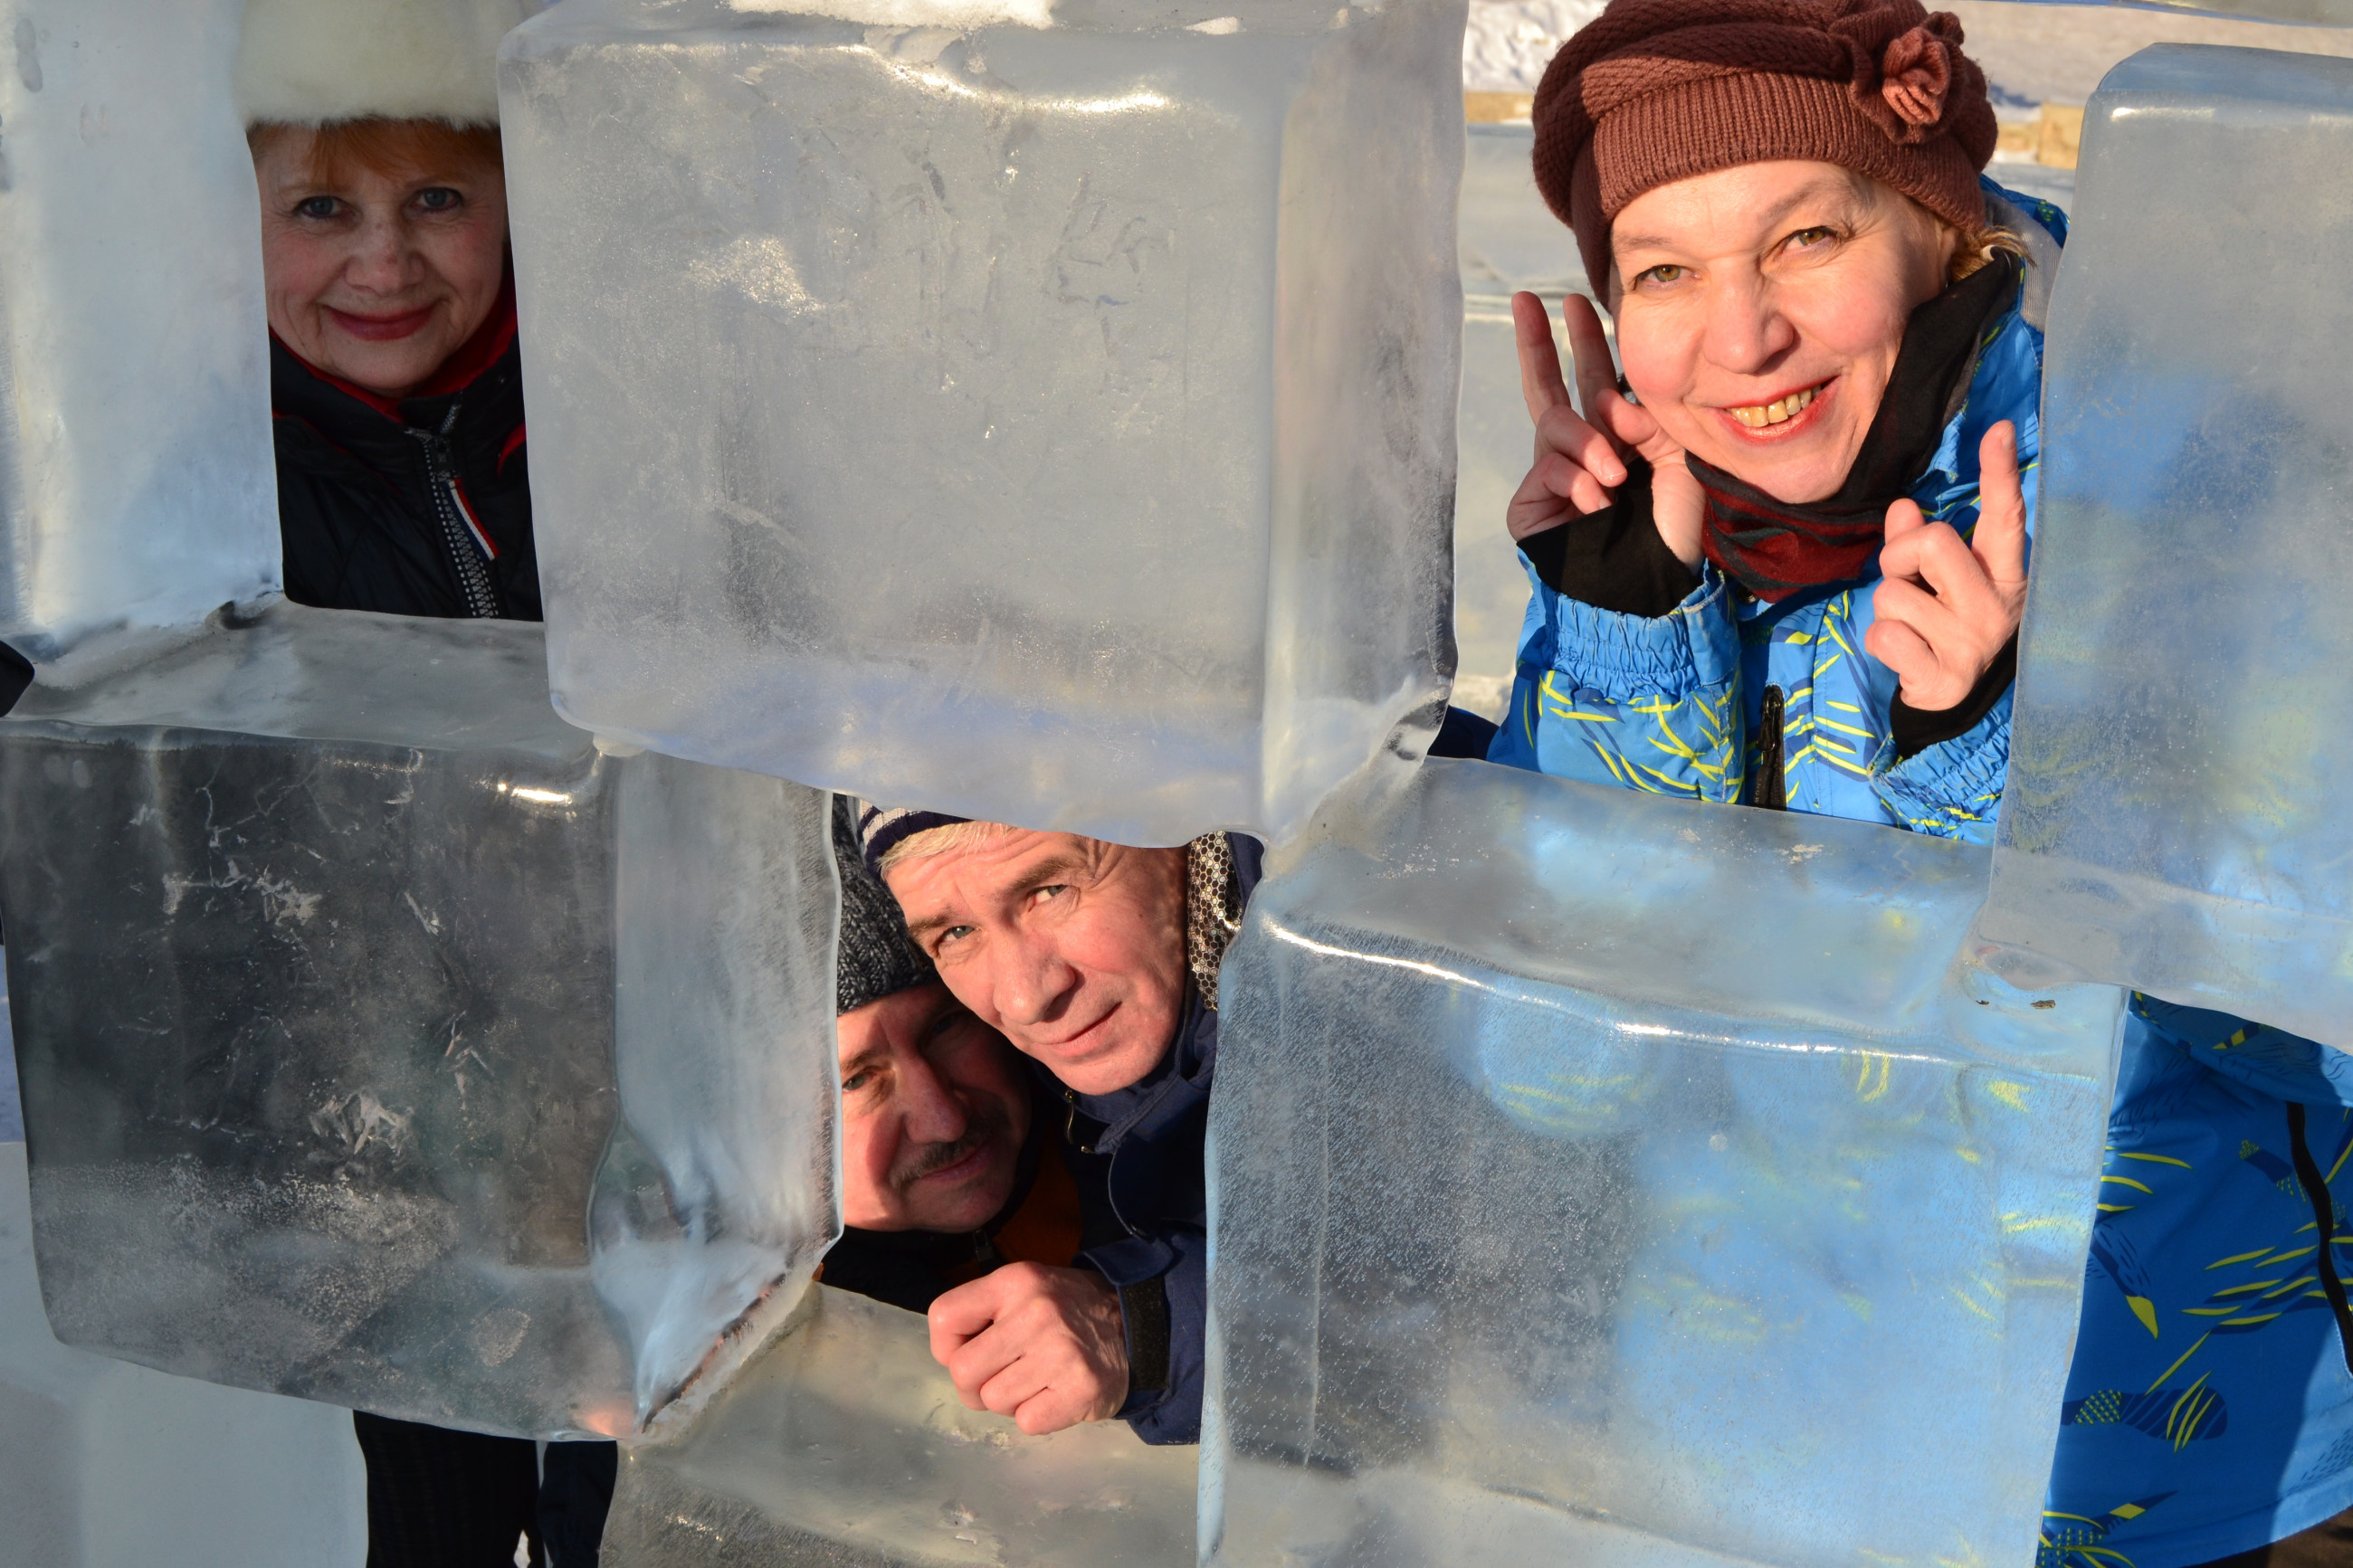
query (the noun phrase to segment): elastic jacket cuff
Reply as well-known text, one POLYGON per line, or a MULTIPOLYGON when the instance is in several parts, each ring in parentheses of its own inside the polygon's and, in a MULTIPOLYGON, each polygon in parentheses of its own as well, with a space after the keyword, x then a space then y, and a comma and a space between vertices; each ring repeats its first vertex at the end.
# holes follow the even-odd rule
POLYGON ((1602 610, 1653 618, 1672 614, 1696 588, 1700 577, 1666 546, 1655 524, 1652 502, 1652 468, 1645 459, 1629 457, 1627 480, 1617 489, 1611 504, 1523 540, 1521 548, 1539 581, 1562 595, 1602 610))
POLYGON ((1167 1392, 1170 1382, 1170 1316, 1164 1279, 1157 1277, 1119 1288, 1124 1327, 1130 1374, 1129 1395, 1121 1411, 1124 1415, 1137 1407, 1167 1392))
POLYGON ((1964 736, 1983 721, 2013 683, 2016 675, 2017 638, 2014 633, 1964 700, 1951 709, 1930 711, 1912 708, 1898 692, 1891 706, 1891 728, 1896 756, 1899 762, 1939 743, 1964 736))

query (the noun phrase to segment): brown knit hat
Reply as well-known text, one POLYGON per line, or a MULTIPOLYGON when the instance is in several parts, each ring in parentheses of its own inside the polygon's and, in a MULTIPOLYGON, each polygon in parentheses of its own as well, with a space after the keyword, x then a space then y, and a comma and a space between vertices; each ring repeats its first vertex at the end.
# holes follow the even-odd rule
POLYGON ((1966 230, 1982 226, 1986 214, 1977 177, 1995 149, 1997 128, 1982 69, 1960 53, 1962 26, 1952 13, 1928 14, 1917 0, 1612 0, 1601 16, 1571 37, 1546 71, 1534 101, 1535 180, 1552 211, 1573 229, 1596 294, 1605 294, 1610 274, 1609 226, 1637 195, 1662 184, 1736 164, 1786 159, 1831 162, 1878 180, 1966 230))

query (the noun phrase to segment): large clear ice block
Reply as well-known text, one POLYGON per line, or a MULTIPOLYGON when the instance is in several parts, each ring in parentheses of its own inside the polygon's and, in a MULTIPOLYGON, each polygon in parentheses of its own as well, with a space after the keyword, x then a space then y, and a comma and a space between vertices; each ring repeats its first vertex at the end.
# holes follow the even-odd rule
POLYGON ((132 1564, 171 1564, 174 1568, 353 1568, 367 1556, 364 1473, 349 1417, 340 1410, 166 1375, 60 1345, 45 1321, 34 1267, 23 1143, 0 1140, 0 1568, 126 1568, 132 1564))
POLYGON ((41 660, 93 630, 194 625, 224 603, 251 601, 279 584, 280 558, 271 444, 257 184, 230 85, 244 0, 78 0, 13 8, 0 58, 0 638, 41 660))
POLYGON ((1138 844, 1176 844, 1217 826, 1285 837, 1409 715, 1430 716, 1453 667, 1447 621, 1461 298, 1453 243, 1464 134, 1459 78, 1463 0, 1336 8, 1322 0, 1069 0, 1054 26, 877 27, 712 0, 565 0, 510 35, 501 72, 554 689, 574 721, 659 750, 897 801, 1138 844))
POLYGON ((2353 424, 2345 345, 2353 340, 2353 215, 2333 193, 2353 178, 2353 61, 2247 49, 2159 45, 2114 68, 2087 110, 2073 228, 2052 306, 2040 518, 1987 933, 2174 1001, 2232 1012, 2353 1048, 2353 822, 2341 808, 2344 716, 2353 706, 2353 626, 2340 585, 2353 572, 2344 481, 2353 424), (2227 277, 2177 239, 2190 231, 2232 237, 2227 277))
POLYGON ((1857 823, 1672 801, 1462 762, 1430 762, 1387 803, 1337 805, 1338 828, 1259 889, 1221 978, 1220 1078, 1212 1108, 1215 1234, 1203 1539, 1223 1564, 1686 1563, 2025 1563, 2032 1558, 2080 1300, 2124 998, 2105 985, 2015 989, 1968 931, 1987 873, 1985 850, 1857 823))
POLYGON ((1043 1437, 1023 1436, 1009 1419, 967 1409, 931 1353, 922 1316, 820 1285, 789 1331, 772 1343, 675 1443, 637 1446, 626 1452, 600 1557, 607 1568, 776 1568, 820 1563, 830 1568, 959 1568, 1016 1563, 1034 1568, 1187 1568, 1194 1562, 1197 1448, 1146 1447, 1119 1422, 1083 1426, 1043 1437))
POLYGON ((444 1424, 516 1433, 625 1433, 722 1379, 763 1323, 787 1311, 836 1228, 830 1138, 835 889, 823 793, 652 754, 607 756, 548 709, 540 629, 515 623, 418 620, 283 605, 125 668, 47 672, 0 729, 0 887, 42 1287, 59 1339, 174 1373, 444 1424))
POLYGON ((1500 719, 1508 703, 1531 587, 1506 525, 1506 509, 1531 463, 1533 430, 1520 383, 1510 299, 1519 289, 1537 292, 1561 339, 1559 306, 1568 293, 1589 291, 1571 234, 1546 207, 1531 172, 1534 128, 1524 124, 1478 124, 1468 127, 1466 162, 1461 204, 1460 261, 1465 293, 1463 372, 1458 416, 1459 479, 1455 500, 1454 627, 1459 658, 1451 701, 1492 719, 1500 719))

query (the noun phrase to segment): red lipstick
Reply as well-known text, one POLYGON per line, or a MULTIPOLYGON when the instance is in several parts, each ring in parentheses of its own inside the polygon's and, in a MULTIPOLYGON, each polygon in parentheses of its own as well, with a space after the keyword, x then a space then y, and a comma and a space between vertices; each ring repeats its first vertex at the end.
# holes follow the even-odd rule
POLYGON ((394 315, 373 317, 357 315, 327 307, 322 308, 343 331, 351 337, 368 342, 389 342, 403 339, 422 329, 433 315, 435 307, 427 307, 394 315))

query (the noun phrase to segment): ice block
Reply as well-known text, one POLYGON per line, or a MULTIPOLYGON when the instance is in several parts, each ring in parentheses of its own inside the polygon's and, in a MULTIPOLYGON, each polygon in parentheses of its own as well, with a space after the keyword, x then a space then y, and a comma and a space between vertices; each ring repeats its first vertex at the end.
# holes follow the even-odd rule
POLYGON ((831 1148, 834 880, 823 793, 652 754, 608 755, 548 710, 539 628, 280 606, 126 668, 48 671, 0 729, 0 887, 42 1287, 59 1339, 170 1372, 448 1425, 512 1433, 628 1433, 721 1382, 749 1341, 789 1309, 836 1229, 831 1148))
POLYGON ((2041 504, 2011 746, 1984 931, 2110 980, 2187 1005, 2221 1008, 2333 1044, 2353 1047, 2353 826, 2339 806, 2344 716, 2353 706, 2353 626, 2338 585, 2353 569, 2342 476, 2353 420, 2343 344, 2353 340, 2352 231, 2329 191, 2353 175, 2353 61, 2249 49, 2158 45, 2111 70, 2087 111, 2073 233, 2052 306, 2041 504), (2229 278, 2175 239, 2191 230, 2232 237, 2229 278))
POLYGON ((1463 762, 1430 762, 1389 799, 1335 803, 1335 828, 1260 888, 1221 976, 1220 1077, 1212 1108, 1215 1261, 1202 1510, 1205 1560, 1237 1565, 1487 1562, 1641 1564, 2028 1562, 2034 1552, 2094 1211, 2123 993, 2085 983, 2021 991, 1969 929, 1986 879, 1986 850, 1864 824, 1673 801, 1463 762))
POLYGON ((79 0, 16 7, 0 57, 0 639, 43 661, 92 631, 194 625, 224 603, 253 601, 280 583, 280 551, 269 417, 258 188, 230 86, 243 0, 79 0))
MULTIPOLYGON (((2353 26, 2353 0, 2157 0, 2157 8, 2258 21, 2338 26, 2353 26)), ((2031 0, 2036 4, 2082 4, 2084 0, 2031 0)), ((2093 0, 2101 5, 2135 5, 2138 0, 2093 0)))
POLYGON ((600 1558, 606 1568, 776 1568, 814 1563, 849 1568, 939 1568, 1017 1563, 1034 1568, 1093 1568, 1112 1563, 1146 1568, 1188 1568, 1194 1561, 1197 1448, 1146 1447, 1119 1422, 1082 1426, 1043 1437, 1024 1436, 1009 1419, 967 1409, 931 1354, 922 1316, 820 1285, 798 1316, 677 1441, 627 1449, 600 1558))
POLYGON ((366 1556, 364 1470, 348 1415, 340 1410, 166 1375, 61 1346, 44 1320, 30 1242, 24 1144, 0 1141, 0 1568, 122 1568, 134 1563, 169 1563, 177 1568, 355 1568, 366 1556))
MULTIPOLYGON (((1522 289, 1537 292, 1552 316, 1564 357, 1568 351, 1559 328, 1559 303, 1569 292, 1589 292, 1571 235, 1544 205, 1532 174, 1533 127, 1523 124, 1478 124, 1468 127, 1459 242, 1465 298, 1463 374, 1458 416, 1459 479, 1455 500, 1454 626, 1459 652, 1453 704, 1497 720, 1507 707, 1531 586, 1506 526, 1506 510, 1532 461, 1533 428, 1520 384, 1510 299, 1522 289)), ((1560 6, 1546 10, 1558 23, 1560 6)))
POLYGON ((718 0, 565 0, 509 35, 501 73, 552 684, 567 718, 660 751, 899 802, 1143 845, 1176 845, 1215 826, 1285 837, 1410 715, 1425 736, 1453 664, 1447 618, 1461 294, 1454 258, 1463 0, 1339 8, 1322 0, 1068 0, 1050 25, 873 26, 718 0))

